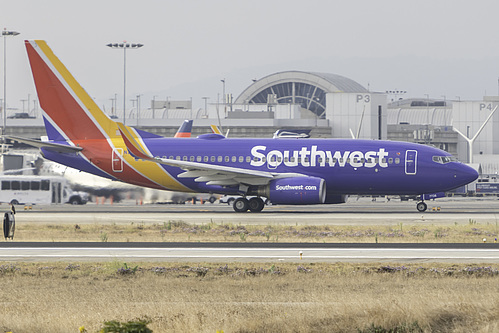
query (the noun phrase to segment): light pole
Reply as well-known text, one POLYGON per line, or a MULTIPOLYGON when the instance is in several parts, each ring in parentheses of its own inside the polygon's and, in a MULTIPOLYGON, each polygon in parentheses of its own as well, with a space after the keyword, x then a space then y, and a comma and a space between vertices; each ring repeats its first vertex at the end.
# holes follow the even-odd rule
POLYGON ((209 115, 208 114, 207 109, 207 100, 210 98, 208 97, 202 97, 203 100, 204 98, 205 110, 205 116, 209 115))
POLYGON ((224 117, 226 117, 226 112, 227 112, 226 108, 226 104, 225 87, 225 78, 221 80, 221 81, 223 85, 223 96, 224 112, 224 117))
POLYGON ((4 36, 4 88, 3 109, 3 123, 2 134, 6 134, 6 104, 7 106, 6 99, 6 37, 9 36, 16 36, 20 34, 19 32, 13 31, 8 31, 5 27, 2 33, 3 38, 4 36))
POLYGON ((152 118, 155 119, 155 101, 156 95, 153 96, 152 107, 152 118))
POLYGON ((135 49, 139 48, 143 46, 143 44, 128 43, 125 41, 122 43, 110 43, 105 46, 107 46, 111 48, 123 49, 124 61, 124 82, 123 95, 124 93, 123 100, 123 124, 125 124, 126 112, 126 49, 135 49))

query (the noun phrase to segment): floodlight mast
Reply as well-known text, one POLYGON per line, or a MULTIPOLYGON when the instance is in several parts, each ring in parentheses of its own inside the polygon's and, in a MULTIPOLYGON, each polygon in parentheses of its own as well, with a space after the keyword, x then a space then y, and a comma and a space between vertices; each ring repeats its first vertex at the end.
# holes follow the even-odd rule
POLYGON ((9 36, 16 36, 20 34, 19 32, 6 30, 6 28, 2 31, 2 35, 4 38, 4 86, 3 107, 3 123, 2 134, 5 135, 6 133, 6 118, 7 116, 6 111, 7 107, 6 98, 6 37, 9 36))
POLYGON ((119 49, 123 49, 124 61, 124 65, 123 96, 123 124, 125 124, 126 120, 126 66, 126 50, 129 49, 136 49, 140 48, 145 45, 141 44, 135 43, 128 43, 125 41, 121 42, 123 43, 110 43, 105 46, 107 46, 111 48, 119 49))
POLYGON ((465 135, 456 128, 453 129, 466 140, 468 144, 468 149, 469 159, 468 163, 471 164, 473 161, 473 144, 485 126, 491 118, 497 109, 499 105, 496 105, 487 118, 478 130, 476 134, 470 139, 467 135, 465 135))

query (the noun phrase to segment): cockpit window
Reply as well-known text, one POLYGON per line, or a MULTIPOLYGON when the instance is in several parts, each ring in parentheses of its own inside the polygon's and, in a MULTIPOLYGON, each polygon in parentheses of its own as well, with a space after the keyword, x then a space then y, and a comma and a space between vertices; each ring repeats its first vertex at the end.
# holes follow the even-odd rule
POLYGON ((433 156, 433 161, 440 164, 446 164, 448 163, 457 161, 457 159, 455 157, 451 156, 433 156))

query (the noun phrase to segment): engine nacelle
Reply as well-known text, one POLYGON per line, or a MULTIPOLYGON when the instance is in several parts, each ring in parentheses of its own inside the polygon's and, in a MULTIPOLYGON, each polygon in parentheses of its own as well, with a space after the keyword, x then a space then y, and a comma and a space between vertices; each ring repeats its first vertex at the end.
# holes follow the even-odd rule
POLYGON ((258 186, 256 193, 251 193, 266 197, 274 204, 290 204, 297 205, 324 204, 326 197, 326 185, 324 179, 315 177, 292 177, 286 178, 272 180, 268 185, 262 186, 258 186))

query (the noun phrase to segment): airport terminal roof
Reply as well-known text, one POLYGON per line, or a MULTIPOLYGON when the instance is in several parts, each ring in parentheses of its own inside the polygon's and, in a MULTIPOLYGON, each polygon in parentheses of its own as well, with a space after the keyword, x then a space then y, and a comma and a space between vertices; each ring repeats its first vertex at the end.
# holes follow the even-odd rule
POLYGON ((409 124, 413 125, 422 124, 430 124, 436 126, 452 126, 452 108, 448 107, 429 107, 405 108, 388 108, 387 113, 387 125, 402 124, 409 124))
POLYGON ((237 104, 273 104, 277 103, 284 104, 291 103, 296 104, 300 104, 303 109, 307 109, 314 113, 320 118, 324 118, 326 99, 325 95, 328 93, 340 92, 351 93, 363 93, 369 91, 358 83, 348 78, 339 75, 328 73, 320 73, 296 71, 287 71, 272 74, 256 81, 242 92, 235 102, 237 104))

